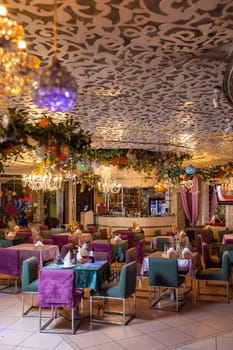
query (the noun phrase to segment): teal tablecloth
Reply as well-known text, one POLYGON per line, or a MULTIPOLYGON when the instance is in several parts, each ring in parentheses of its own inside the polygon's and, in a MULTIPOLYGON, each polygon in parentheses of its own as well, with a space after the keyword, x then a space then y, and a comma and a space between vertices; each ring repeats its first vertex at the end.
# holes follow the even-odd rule
MULTIPOLYGON (((109 266, 107 262, 108 261, 97 261, 93 263, 79 264, 68 268, 76 271, 76 287, 79 288, 88 288, 92 289, 96 292, 99 292, 101 288, 101 284, 104 282, 109 280, 111 274, 109 266)), ((53 264, 51 264, 46 266, 43 268, 50 269, 60 269, 58 270, 66 269, 63 265, 53 264)))

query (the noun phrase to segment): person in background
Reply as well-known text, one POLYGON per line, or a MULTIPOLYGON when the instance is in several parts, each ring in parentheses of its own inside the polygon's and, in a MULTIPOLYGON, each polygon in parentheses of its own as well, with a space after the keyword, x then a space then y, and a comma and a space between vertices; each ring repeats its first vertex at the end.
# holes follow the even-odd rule
POLYGON ((23 227, 27 226, 28 223, 26 218, 24 214, 22 216, 21 214, 18 220, 18 224, 19 226, 23 226, 23 227))

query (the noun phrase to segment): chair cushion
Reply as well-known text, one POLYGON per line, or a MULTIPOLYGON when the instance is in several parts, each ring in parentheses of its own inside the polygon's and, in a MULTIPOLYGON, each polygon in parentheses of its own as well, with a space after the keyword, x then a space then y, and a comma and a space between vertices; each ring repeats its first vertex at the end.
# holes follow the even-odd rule
POLYGON ((33 281, 27 285, 26 291, 29 292, 38 292, 38 287, 39 279, 37 279, 33 281))
POLYGON ((221 269, 217 268, 217 269, 208 268, 210 269, 200 270, 196 273, 196 279, 203 280, 226 280, 224 279, 222 274, 221 269))

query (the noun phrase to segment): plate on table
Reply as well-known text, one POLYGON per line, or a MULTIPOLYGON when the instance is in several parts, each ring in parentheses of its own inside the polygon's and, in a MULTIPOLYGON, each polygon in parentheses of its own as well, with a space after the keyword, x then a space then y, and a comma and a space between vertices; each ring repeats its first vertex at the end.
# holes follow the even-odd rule
POLYGON ((76 266, 76 264, 71 264, 73 265, 66 266, 62 265, 61 267, 65 269, 72 268, 76 266))

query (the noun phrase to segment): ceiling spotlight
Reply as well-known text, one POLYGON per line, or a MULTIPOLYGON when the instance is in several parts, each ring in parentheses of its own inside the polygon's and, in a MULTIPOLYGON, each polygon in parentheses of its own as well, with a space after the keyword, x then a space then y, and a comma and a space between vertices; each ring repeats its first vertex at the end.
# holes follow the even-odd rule
POLYGON ((214 89, 214 96, 212 101, 213 103, 214 108, 218 108, 220 107, 220 103, 219 98, 221 91, 221 87, 219 86, 215 86, 214 89))
POLYGON ((220 107, 219 100, 217 97, 214 97, 212 101, 213 103, 214 108, 219 108, 220 107))
POLYGON ((224 132, 226 135, 230 134, 233 129, 231 124, 230 123, 230 119, 227 118, 226 120, 227 124, 227 126, 224 130, 224 132))

